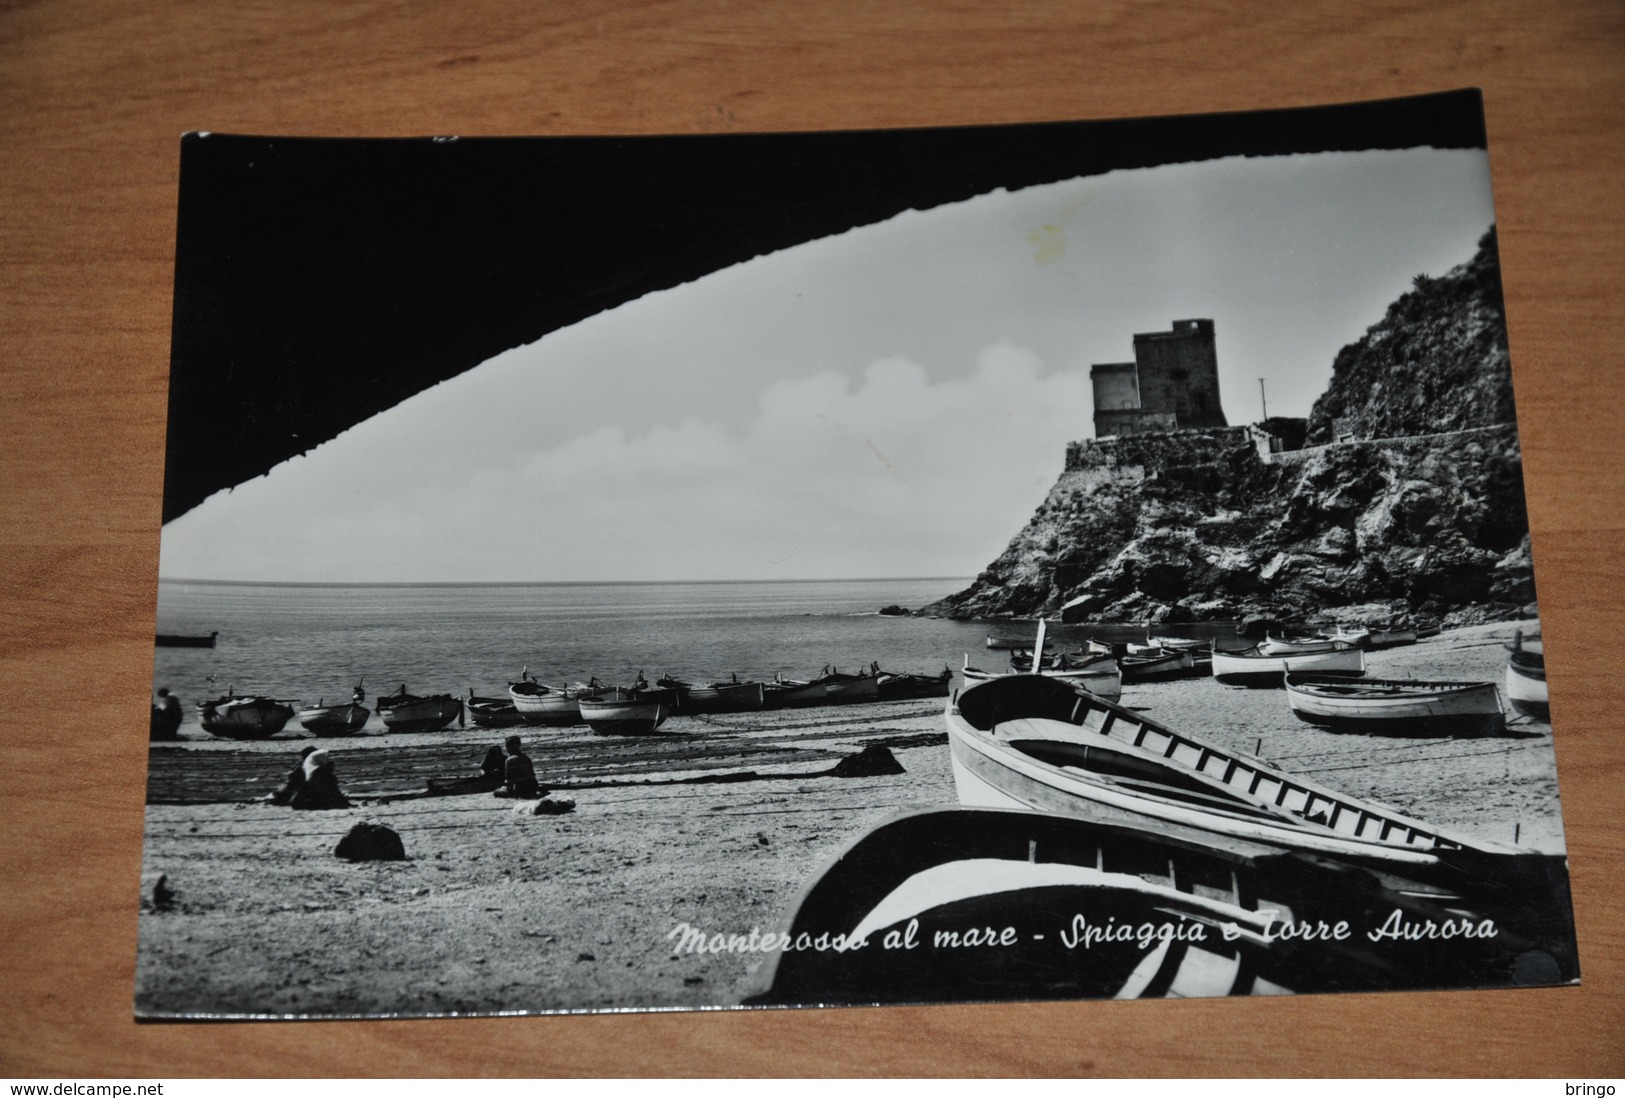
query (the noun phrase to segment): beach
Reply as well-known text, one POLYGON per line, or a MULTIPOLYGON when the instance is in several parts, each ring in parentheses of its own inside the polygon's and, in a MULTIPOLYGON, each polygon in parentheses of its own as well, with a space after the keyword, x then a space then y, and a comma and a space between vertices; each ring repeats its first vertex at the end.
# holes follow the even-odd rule
MULTIPOLYGON (((287 733, 264 743, 200 742, 152 746, 143 876, 164 875, 174 899, 141 915, 135 1005, 146 1016, 331 1016, 695 1008, 734 1005, 756 988, 765 954, 682 952, 674 942, 685 926, 709 935, 775 930, 804 886, 842 847, 897 811, 956 803, 940 699, 671 719, 658 737, 606 738, 580 728, 468 729, 320 741, 287 733), (569 814, 537 816, 486 793, 423 797, 429 779, 477 774, 485 749, 513 731, 521 736, 544 786, 577 805, 569 814), (273 790, 307 743, 327 748, 354 808, 308 813, 250 801, 273 790), (348 863, 331 852, 351 825, 371 818, 399 832, 408 856, 404 862, 348 863), (850 779, 823 773, 869 744, 887 747, 906 773, 850 779)), ((1385 739, 1331 733, 1297 721, 1279 689, 1248 690, 1194 679, 1125 687, 1121 701, 1164 724, 1264 758, 1284 769, 1474 837, 1561 853, 1563 836, 1550 726, 1520 717, 1497 739, 1385 739)), ((1513 631, 1536 632, 1535 622, 1469 627, 1367 656, 1371 676, 1500 681, 1513 631)))

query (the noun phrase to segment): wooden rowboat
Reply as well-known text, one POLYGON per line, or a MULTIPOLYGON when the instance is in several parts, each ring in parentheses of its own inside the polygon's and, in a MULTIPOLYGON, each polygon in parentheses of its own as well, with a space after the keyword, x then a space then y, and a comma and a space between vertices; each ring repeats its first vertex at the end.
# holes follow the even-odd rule
POLYGON ((224 738, 247 740, 267 739, 277 734, 294 715, 294 708, 283 703, 263 696, 238 696, 228 691, 227 695, 214 700, 198 702, 201 727, 212 735, 224 738))
POLYGON ((581 696, 578 701, 581 716, 597 735, 644 735, 654 733, 674 711, 675 705, 669 696, 649 696, 649 692, 617 687, 612 687, 593 694, 581 696))
MULTIPOLYGON (((1040 813, 970 809, 931 809, 894 816, 850 843, 807 884, 776 932, 738 936, 738 946, 767 956, 749 1005, 805 1005, 1081 998, 1175 998, 1572 982, 1578 972, 1571 926, 1547 879, 1565 879, 1560 856, 1520 865, 1516 879, 1544 883, 1547 907, 1527 910, 1439 885, 1247 841, 1207 842, 1201 834, 1175 827, 1135 828, 1040 813), (1421 925, 1497 924, 1493 936, 1398 942, 1374 949, 1365 932, 1395 918, 1421 925), (1356 931, 1343 939, 1284 933, 1282 927, 1333 927, 1341 921, 1356 931)), ((673 938, 677 951, 734 946, 681 925, 673 938)))
POLYGON ((1289 672, 1284 680, 1290 707, 1299 719, 1338 732, 1396 736, 1451 736, 1472 737, 1500 735, 1506 728, 1499 692, 1493 682, 1461 682, 1385 679, 1362 679, 1289 672))
POLYGON ((1355 642, 1328 637, 1298 638, 1281 637, 1270 634, 1255 648, 1260 654, 1274 656, 1327 652, 1350 646, 1355 642))
POLYGON ((388 730, 398 732, 423 732, 441 730, 455 720, 462 726, 464 711, 463 699, 447 694, 420 697, 407 693, 404 684, 396 695, 377 698, 379 716, 388 730))
POLYGON ((1505 685, 1508 701, 1519 713, 1542 720, 1550 720, 1549 697, 1543 653, 1519 650, 1510 654, 1505 673, 1505 685))
POLYGON ((522 681, 509 683, 509 696, 522 720, 529 725, 565 726, 582 723, 578 697, 601 687, 595 683, 583 690, 547 686, 539 683, 529 675, 528 668, 522 671, 522 681))
POLYGON ((1474 840, 1409 817, 1393 807, 1347 795, 1283 771, 1263 761, 1170 728, 1047 676, 1014 676, 964 689, 946 714, 958 799, 965 805, 1026 808, 1139 825, 1154 821, 1199 828, 1211 834, 1278 844, 1375 865, 1425 868, 1436 864, 1440 853, 1461 850, 1516 852, 1517 848, 1474 840))
POLYGON ((953 676, 951 669, 945 667, 944 671, 937 675, 923 675, 907 673, 881 673, 878 684, 880 700, 895 700, 946 697, 950 694, 953 676))
POLYGON ((320 699, 316 706, 300 708, 297 718, 305 729, 320 737, 357 735, 369 719, 370 711, 360 703, 366 698, 362 687, 359 683, 353 690, 351 701, 329 707, 320 699))
POLYGON ((763 708, 765 701, 764 683, 758 682, 728 682, 698 683, 667 676, 656 679, 656 686, 675 690, 677 694, 676 712, 682 714, 708 714, 746 711, 763 708))
POLYGON ((1288 671, 1359 676, 1365 673, 1364 652, 1358 648, 1342 644, 1330 651, 1270 656, 1255 648, 1242 652, 1227 652, 1215 649, 1212 654, 1212 673, 1214 678, 1225 685, 1253 687, 1277 687, 1282 685, 1284 676, 1288 671))
MULTIPOLYGON (((1068 671, 1045 671, 1040 673, 1045 677, 1077 685, 1100 697, 1115 701, 1121 697, 1122 681, 1121 673, 1116 660, 1109 657, 1102 657, 1083 669, 1068 671)), ((966 686, 1003 678, 1014 677, 1022 673, 1012 671, 1007 673, 988 672, 968 665, 968 653, 961 673, 966 686)))
POLYGON ((511 697, 484 697, 475 695, 471 687, 465 705, 468 716, 476 727, 492 728, 511 727, 525 722, 511 697))
POLYGON ((197 635, 155 634, 155 647, 179 647, 212 648, 216 646, 218 630, 205 636, 197 635))
POLYGON ((1140 654, 1125 655, 1119 662, 1123 684, 1129 684, 1168 680, 1185 677, 1191 674, 1195 667, 1195 657, 1189 649, 1174 650, 1154 649, 1140 654))
POLYGON ((816 706, 826 704, 828 700, 828 692, 822 677, 810 681, 804 680, 786 679, 777 674, 772 682, 765 683, 765 708, 792 708, 816 706))
POLYGON ((880 674, 877 666, 872 666, 870 671, 856 674, 840 672, 832 669, 822 678, 825 688, 827 704, 847 704, 879 701, 879 684, 880 674))

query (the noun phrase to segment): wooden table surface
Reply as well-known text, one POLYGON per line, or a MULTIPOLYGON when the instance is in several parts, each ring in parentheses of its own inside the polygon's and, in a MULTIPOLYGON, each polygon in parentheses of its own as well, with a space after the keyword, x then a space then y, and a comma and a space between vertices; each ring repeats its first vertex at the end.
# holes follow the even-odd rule
POLYGON ((0 1076, 957 1074, 962 1075, 1542 1075, 1582 1079, 1625 1074, 1625 954, 1619 910, 1625 832, 1617 823, 1625 756, 1614 655, 1625 626, 1625 446, 1621 202, 1625 164, 1625 8, 1615 0, 1169 2, 889 3, 662 2, 223 4, 65 0, 0 9, 0 390, 6 423, 0 471, 0 715, 5 747, 0 854, 0 1076), (131 1001, 158 540, 179 136, 184 130, 335 135, 682 133, 884 127, 1097 118, 1309 105, 1466 87, 1483 88, 1583 970, 1582 988, 1151 1003, 1099 1003, 309 1024, 135 1025, 131 1001))

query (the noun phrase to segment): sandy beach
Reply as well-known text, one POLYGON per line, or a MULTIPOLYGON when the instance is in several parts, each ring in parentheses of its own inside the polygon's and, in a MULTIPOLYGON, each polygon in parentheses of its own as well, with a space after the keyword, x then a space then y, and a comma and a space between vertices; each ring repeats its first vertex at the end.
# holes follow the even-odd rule
MULTIPOLYGON (((668 737, 597 738, 584 729, 519 728, 543 785, 577 804, 572 814, 534 817, 486 794, 420 797, 430 778, 477 773, 485 749, 507 733, 476 728, 323 742, 287 734, 263 743, 192 742, 152 747, 143 877, 164 873, 175 897, 167 909, 142 912, 135 1004, 142 1015, 383 1015, 702 1007, 738 1004, 763 961, 749 954, 676 954, 667 935, 683 923, 710 934, 775 928, 809 877, 850 841, 897 810, 956 802, 940 700, 670 720, 668 737), (274 789, 306 742, 326 746, 355 808, 315 813, 244 801, 274 789), (351 864, 333 857, 333 845, 355 823, 370 818, 399 831, 409 859, 403 862, 351 864), (820 773, 869 744, 887 745, 906 774, 843 779, 820 773)), ((1381 739, 1323 732, 1292 717, 1281 690, 1230 689, 1208 679, 1125 687, 1122 701, 1167 724, 1264 757, 1284 768, 1474 836, 1560 853, 1563 837, 1550 727, 1516 718, 1505 737, 1485 740, 1381 739)), ((1371 675, 1499 681, 1516 622, 1467 628, 1367 657, 1371 675)))

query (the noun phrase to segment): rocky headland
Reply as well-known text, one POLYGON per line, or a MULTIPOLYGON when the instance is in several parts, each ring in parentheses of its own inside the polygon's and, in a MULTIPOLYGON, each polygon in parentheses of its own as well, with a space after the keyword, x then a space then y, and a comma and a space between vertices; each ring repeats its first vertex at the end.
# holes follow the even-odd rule
POLYGON ((1089 440, 1070 445, 1062 475, 1026 526, 969 588, 919 611, 924 614, 976 619, 1063 614, 1069 620, 1168 622, 1274 617, 1380 617, 1404 613, 1438 617, 1453 625, 1526 616, 1535 595, 1494 229, 1470 261, 1440 277, 1419 276, 1379 322, 1336 356, 1331 383, 1305 420, 1089 440))

